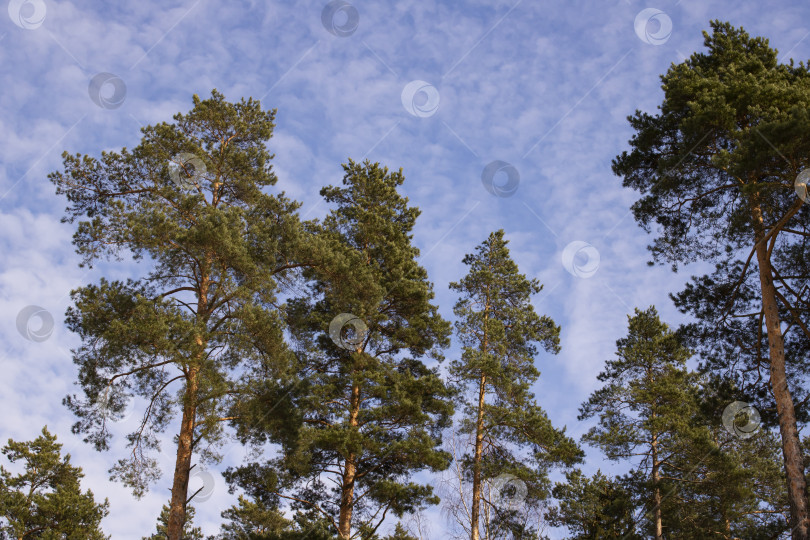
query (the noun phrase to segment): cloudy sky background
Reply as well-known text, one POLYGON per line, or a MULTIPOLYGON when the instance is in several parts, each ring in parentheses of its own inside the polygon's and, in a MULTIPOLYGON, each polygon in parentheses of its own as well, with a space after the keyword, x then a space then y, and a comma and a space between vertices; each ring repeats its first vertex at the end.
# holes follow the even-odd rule
MULTIPOLYGON (((349 36, 331 34, 322 22, 325 1, 278 2, 194 0, 120 3, 13 0, 0 16, 0 247, 0 382, 0 441, 33 439, 46 423, 86 473, 84 485, 112 503, 103 529, 115 539, 138 538, 151 532, 160 508, 169 498, 168 476, 139 502, 123 486, 107 481, 107 468, 126 451, 122 437, 115 439, 111 453, 98 454, 69 431, 73 419, 60 400, 74 390, 75 371, 69 350, 79 342, 62 324, 71 289, 106 277, 119 279, 139 274, 132 264, 103 264, 88 272, 80 268, 71 244, 72 226, 59 223, 65 204, 45 176, 59 167, 62 150, 93 154, 138 145, 141 126, 169 120, 175 112, 190 110, 192 93, 206 97, 214 87, 231 100, 252 96, 279 113, 272 143, 279 189, 303 203, 301 213, 308 218, 323 216, 327 209, 317 193, 323 185, 340 183, 342 161, 367 159, 405 170, 404 192, 422 212, 413 238, 435 287, 442 313, 450 320, 455 297, 446 286, 466 272, 460 260, 493 230, 505 229, 513 256, 523 272, 546 286, 534 305, 562 326, 562 353, 537 357, 542 376, 535 394, 554 422, 578 438, 591 424, 576 421, 578 405, 596 388, 596 376, 626 330, 626 316, 635 307, 655 306, 672 325, 683 321, 668 299, 698 267, 673 274, 668 267, 647 268, 647 237, 627 211, 635 198, 610 171, 610 160, 626 148, 631 132, 625 118, 637 108, 652 112, 661 100, 659 74, 703 46, 702 32, 715 17, 745 27, 751 34, 767 36, 783 58, 810 59, 810 3, 796 1, 773 3, 692 0, 591 2, 463 1, 442 3, 353 1, 359 24, 349 36), (17 314, 29 304, 44 307, 57 321, 51 337, 43 342, 27 341, 16 328, 17 314), (127 89, 120 107, 104 109, 91 99, 88 86, 95 75, 107 72, 119 77, 127 89), (482 183, 482 170, 494 160, 511 165, 520 178, 512 197, 493 196, 482 183), (650 7, 664 13, 636 32, 633 25, 638 13, 650 7), (592 245, 568 261, 571 273, 563 265, 564 248, 573 242, 592 245), (406 90, 424 86, 431 86, 410 99, 406 90), (590 277, 575 276, 595 266, 598 252, 598 266, 590 277)), ((219 530, 220 512, 234 501, 217 470, 210 499, 197 504, 197 523, 208 535, 219 530)), ((586 471, 609 467, 598 452, 590 449, 586 471)), ((444 520, 438 511, 431 511, 431 537, 440 538, 444 520)), ((236 446, 228 451, 221 468, 239 463, 245 452, 236 446)), ((118 99, 110 84, 101 89, 103 99, 118 99)), ((345 10, 334 17, 338 27, 347 23, 345 10)), ((134 416, 121 423, 121 434, 133 426, 134 416)), ((496 188, 507 179, 503 172, 495 177, 496 188)), ((174 454, 162 456, 168 472, 174 454)))

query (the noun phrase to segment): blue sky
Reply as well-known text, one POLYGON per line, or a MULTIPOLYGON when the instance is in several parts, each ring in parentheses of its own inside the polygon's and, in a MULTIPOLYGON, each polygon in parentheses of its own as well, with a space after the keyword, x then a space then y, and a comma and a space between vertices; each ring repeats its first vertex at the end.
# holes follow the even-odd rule
MULTIPOLYGON (((578 405, 597 387, 596 375, 626 329, 626 315, 635 307, 655 306, 673 325, 683 320, 668 298, 698 267, 673 274, 668 267, 646 267, 648 236, 634 223, 628 208, 635 198, 610 171, 610 160, 626 148, 631 132, 625 117, 637 109, 653 111, 662 98, 659 74, 702 47, 702 32, 715 17, 745 27, 751 34, 767 36, 784 58, 810 59, 810 5, 805 2, 658 1, 572 2, 500 1, 414 2, 353 2, 337 11, 328 30, 322 16, 327 5, 324 1, 267 2, 195 0, 119 3, 11 0, 7 14, 0 10, 0 149, 0 374, 1 439, 32 439, 46 423, 85 472, 85 485, 112 503, 103 529, 114 538, 139 538, 150 531, 161 506, 169 497, 166 479, 139 502, 122 486, 108 482, 106 470, 126 448, 120 436, 109 453, 99 454, 70 434, 71 416, 60 399, 74 389, 75 371, 68 351, 79 342, 62 324, 71 289, 102 277, 119 278, 138 274, 132 264, 103 264, 89 272, 80 268, 71 244, 72 227, 59 221, 66 203, 56 195, 46 175, 59 167, 61 151, 96 154, 138 144, 141 126, 169 120, 175 112, 189 110, 194 92, 204 97, 215 87, 230 100, 251 96, 279 112, 271 145, 279 189, 303 203, 301 213, 311 219, 327 212, 317 192, 323 185, 340 183, 342 161, 367 158, 405 172, 404 192, 422 212, 413 238, 436 289, 441 312, 450 319, 455 298, 446 285, 464 274, 461 259, 492 231, 503 227, 520 270, 546 285, 534 305, 562 326, 562 353, 537 357, 542 376, 535 393, 553 421, 578 438, 591 424, 576 421, 578 405), (56 319, 52 335, 44 341, 26 341, 16 327, 17 314, 28 305, 41 306, 56 319), (501 171, 488 191, 481 177, 488 164, 501 171), (91 81, 102 72, 109 82, 91 99, 91 81), (635 28, 636 16, 649 7, 652 20, 635 28)), ((222 511, 233 500, 216 468, 209 500, 197 504, 197 522, 207 534, 216 532, 222 511)), ((444 517, 430 511, 432 537, 441 538, 444 517)), ((230 447, 222 466, 238 464, 245 451, 230 447)), ((589 450, 588 472, 606 465, 598 451, 589 450)), ((121 434, 136 420, 134 415, 119 424, 121 434)))

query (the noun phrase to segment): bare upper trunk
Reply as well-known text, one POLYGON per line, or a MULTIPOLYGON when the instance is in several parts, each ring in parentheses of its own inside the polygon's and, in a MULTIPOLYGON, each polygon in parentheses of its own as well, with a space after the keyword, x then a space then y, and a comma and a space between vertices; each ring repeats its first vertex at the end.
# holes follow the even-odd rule
MULTIPOLYGON (((177 448, 176 459, 167 527, 168 540, 181 540, 186 519, 186 510, 189 478, 194 442, 194 435, 199 387, 200 363, 205 353, 206 342, 203 336, 198 335, 195 340, 198 347, 192 364, 186 366, 186 386, 183 397, 183 410, 177 448)), ((197 293, 197 305, 196 318, 205 321, 209 315, 208 294, 210 282, 210 270, 211 258, 210 253, 206 258, 200 277, 199 287, 197 293)))
MULTIPOLYGON (((479 384, 479 394, 476 427, 476 431, 473 466, 473 487, 471 511, 471 540, 480 540, 480 535, 479 529, 482 482, 481 474, 482 470, 483 441, 484 435, 484 410, 486 391, 486 373, 482 373, 479 384)), ((480 347, 483 354, 487 354, 488 346, 488 323, 490 306, 489 297, 489 289, 487 285, 486 298, 484 309, 483 339, 480 347)))
MULTIPOLYGON (((338 526, 341 539, 348 540, 351 535, 351 523, 354 498, 354 492, 356 472, 356 456, 351 452, 346 458, 342 480, 341 497, 338 526)), ((360 389, 359 385, 353 384, 350 402, 350 413, 349 424, 352 426, 357 426, 360 407, 360 389)))
POLYGON ((808 512, 806 496, 806 483, 802 451, 800 446, 793 400, 788 387, 785 362, 784 342, 767 242, 762 241, 765 235, 761 210, 758 206, 753 206, 752 211, 755 226, 756 254, 758 264, 764 314, 769 346, 770 370, 770 385, 776 403, 787 483, 790 512, 791 536, 793 540, 808 540, 808 512))
POLYGON ((484 407, 486 380, 486 375, 482 375, 479 386, 478 417, 477 415, 473 468, 473 485, 471 515, 471 540, 480 540, 479 528, 480 514, 480 507, 482 483, 481 472, 484 430, 484 407))
POLYGON ((655 540, 663 540, 662 513, 662 507, 661 509, 662 500, 660 486, 661 475, 660 474, 660 462, 658 458, 658 443, 657 436, 654 436, 651 443, 652 455, 652 474, 654 489, 653 495, 654 501, 655 540))
POLYGON ((189 371, 184 399, 183 413, 181 423, 181 427, 178 442, 175 468, 172 487, 167 530, 168 540, 181 540, 186 517, 186 507, 190 468, 193 450, 193 434, 196 412, 196 396, 198 388, 198 366, 192 366, 189 371))

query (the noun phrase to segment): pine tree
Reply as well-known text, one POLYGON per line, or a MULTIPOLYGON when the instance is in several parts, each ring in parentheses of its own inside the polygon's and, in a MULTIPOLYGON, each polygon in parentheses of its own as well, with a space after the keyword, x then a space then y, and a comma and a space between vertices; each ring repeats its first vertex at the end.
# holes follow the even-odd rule
MULTIPOLYGON (((582 407, 580 419, 598 416, 599 425, 591 429, 584 438, 604 451, 609 459, 631 465, 631 472, 620 480, 621 487, 634 498, 634 510, 642 531, 658 538, 772 538, 785 530, 786 493, 779 477, 777 454, 779 446, 767 430, 751 440, 734 437, 720 421, 725 393, 715 379, 692 372, 685 365, 691 353, 684 345, 680 334, 671 331, 659 318, 653 307, 630 317, 628 336, 617 341, 617 358, 608 362, 598 379, 606 384, 594 393, 582 407)), ((590 489, 588 483, 557 488, 570 500, 577 489, 590 489)))
POLYGON ((97 504, 91 490, 81 491, 80 480, 83 476, 82 469, 70 464, 70 455, 61 458, 61 444, 56 442, 56 437, 44 427, 41 435, 32 441, 17 442, 10 439, 1 451, 11 463, 22 462, 24 470, 16 476, 0 465, 0 515, 6 523, 0 523, 0 537, 22 538, 103 540, 110 537, 104 535, 100 527, 101 520, 109 513, 107 500, 97 504))
POLYGON ((226 522, 222 524, 222 540, 256 540, 273 538, 277 535, 295 530, 294 523, 283 515, 279 506, 279 496, 275 493, 277 478, 276 472, 265 467, 244 467, 237 470, 229 469, 223 474, 233 493, 238 487, 242 492, 239 496, 236 504, 221 513, 226 522))
POLYGON ((385 537, 384 540, 419 540, 412 535, 398 522, 393 533, 385 537))
POLYGON ((810 529, 803 455, 796 424, 804 417, 801 381, 810 368, 805 352, 810 335, 804 316, 807 306, 808 248, 804 239, 808 235, 810 214, 795 190, 799 173, 810 165, 810 69, 806 64, 779 63, 777 53, 764 38, 751 38, 745 31, 714 20, 711 34, 704 33, 708 53, 695 53, 662 76, 664 99, 656 115, 638 111, 629 119, 635 133, 630 143, 632 149, 614 160, 613 171, 624 178, 624 186, 638 190, 643 196, 632 206, 636 221, 649 232, 655 223, 658 234, 651 248, 655 260, 674 265, 700 260, 718 263, 718 273, 699 279, 690 293, 700 290, 700 297, 681 298, 702 324, 706 348, 713 348, 717 371, 732 371, 740 362, 753 387, 760 386, 761 410, 775 409, 780 432, 784 465, 790 503, 792 539, 808 540, 810 529), (783 323, 788 323, 796 337, 792 344, 783 323), (760 382, 760 368, 767 367, 768 377, 760 382))
MULTIPOLYGON (((192 526, 195 512, 193 507, 189 505, 186 509, 186 517, 181 538, 184 540, 205 540, 200 528, 192 526)), ((163 504, 156 527, 156 532, 149 536, 142 539, 144 540, 165 540, 168 536, 169 506, 163 504)))
POLYGON ((263 190, 276 182, 265 143, 271 138, 275 111, 266 111, 252 98, 231 104, 216 90, 206 101, 194 95, 194 108, 187 114, 176 114, 173 123, 144 127, 140 144, 133 151, 102 152, 101 157, 63 154, 63 170, 50 174, 59 194, 67 195, 66 222, 79 221, 73 241, 85 264, 92 265, 97 259, 130 255, 144 268, 139 278, 125 282, 103 280, 72 292, 74 305, 67 312, 67 326, 81 337, 82 345, 73 352, 84 397, 68 396, 64 402, 80 419, 73 428, 100 450, 109 448, 109 421, 117 419, 132 396, 142 397, 145 406, 139 427, 128 436, 132 452, 111 471, 141 495, 157 474, 149 450, 159 450, 157 436, 175 415, 180 415, 168 524, 169 540, 179 540, 185 520, 189 477, 193 456, 214 460, 234 388, 231 373, 241 366, 262 362, 282 370, 286 357, 275 297, 281 279, 299 264, 291 259, 299 228, 294 205, 282 195, 267 195, 263 190))
POLYGON ((640 540, 644 537, 636 532, 634 516, 635 506, 631 492, 621 478, 609 478, 599 471, 592 477, 586 477, 579 469, 566 473, 566 482, 556 483, 552 494, 559 502, 558 506, 551 509, 547 517, 551 525, 557 527, 566 527, 572 535, 570 540, 640 540))
POLYGON ((469 266, 468 274, 460 281, 449 285, 462 296, 454 307, 456 333, 463 347, 462 358, 450 364, 450 376, 465 391, 472 389, 474 397, 461 397, 464 408, 460 431, 472 436, 472 449, 461 458, 471 477, 472 489, 469 529, 471 540, 479 540, 483 505, 491 505, 493 518, 486 521, 489 529, 509 531, 517 538, 530 534, 516 518, 519 504, 532 505, 547 498, 549 489, 548 470, 555 465, 569 465, 580 460, 582 455, 575 442, 553 426, 542 408, 537 405, 530 388, 540 375, 533 362, 539 344, 547 351, 556 353, 559 349, 559 327, 547 316, 538 316, 531 303, 531 295, 541 291, 538 281, 526 279, 510 256, 502 229, 492 234, 462 261, 469 266), (521 498, 505 506, 483 497, 485 480, 498 478, 509 479, 495 489, 515 491, 497 495, 501 498, 521 498))
MULTIPOLYGON (((699 381, 699 411, 689 422, 693 427, 680 441, 680 451, 673 455, 669 461, 673 480, 679 484, 664 504, 664 513, 671 516, 668 529, 672 537, 681 538, 765 539, 776 538, 788 530, 789 508, 781 464, 779 439, 770 430, 763 428, 744 437, 733 434, 719 421, 728 403, 727 392, 734 388, 724 388, 724 382, 715 377, 700 376, 699 381)), ((747 419, 739 418, 742 423, 747 426, 747 419)))
POLYGON ((674 455, 670 462, 673 476, 670 482, 677 485, 668 489, 668 497, 663 504, 663 513, 669 517, 667 527, 670 537, 687 539, 718 538, 725 540, 779 538, 788 530, 789 510, 781 467, 779 438, 767 432, 760 433, 754 439, 742 440, 733 436, 721 427, 712 432, 713 439, 692 442, 689 448, 674 455))
POLYGON ((223 512, 222 516, 227 522, 222 525, 222 533, 220 537, 224 540, 242 540, 252 538, 260 538, 284 531, 290 526, 290 522, 281 514, 277 508, 272 507, 268 508, 240 494, 237 504, 223 512))
POLYGON ((649 518, 651 534, 657 540, 663 540, 665 524, 668 520, 663 511, 662 502, 674 488, 664 477, 672 476, 671 461, 682 449, 682 442, 691 430, 690 422, 697 410, 695 378, 685 366, 692 353, 681 344, 677 336, 660 320, 654 306, 644 311, 636 309, 634 317, 629 317, 629 329, 627 337, 618 340, 616 358, 607 362, 605 368, 597 377, 605 385, 593 393, 580 409, 580 420, 597 416, 600 422, 586 433, 584 440, 600 448, 610 460, 630 462, 645 483, 647 495, 645 517, 649 518))
MULTIPOLYGON (((411 243, 413 226, 419 214, 396 189, 405 181, 401 171, 392 172, 376 163, 350 161, 344 167, 343 186, 328 186, 320 192, 333 207, 317 234, 326 253, 318 255, 323 263, 305 272, 309 284, 305 295, 287 302, 287 319, 294 342, 301 382, 291 394, 289 410, 302 424, 294 433, 269 429, 261 434, 282 445, 283 455, 265 465, 267 485, 292 503, 293 510, 308 511, 329 522, 340 538, 373 538, 389 513, 400 517, 437 501, 431 486, 416 482, 413 475, 424 470, 444 470, 449 464, 449 455, 439 449, 442 430, 449 426, 453 409, 449 391, 435 369, 426 367, 423 357, 441 360, 440 349, 448 345, 450 328, 432 303, 434 295, 425 270, 416 262, 419 252, 411 243)), ((254 410, 257 421, 278 403, 276 396, 264 397, 260 378, 255 379, 255 401, 242 404, 245 410, 254 410)), ((247 425, 265 427, 261 422, 252 420, 247 425)), ((238 470, 259 467, 251 464, 238 470)))

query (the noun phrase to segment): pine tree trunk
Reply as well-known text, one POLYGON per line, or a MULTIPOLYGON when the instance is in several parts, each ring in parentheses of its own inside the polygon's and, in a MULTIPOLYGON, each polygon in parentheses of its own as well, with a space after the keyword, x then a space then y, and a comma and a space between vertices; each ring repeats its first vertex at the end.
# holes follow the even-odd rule
MULTIPOLYGON (((186 509, 189 478, 193 451, 199 382, 200 362, 203 358, 206 343, 203 336, 197 335, 195 340, 198 347, 193 363, 187 367, 186 386, 183 398, 183 412, 177 450, 167 528, 167 534, 168 540, 182 540, 183 531, 186 519, 186 509)), ((207 254, 201 273, 200 284, 197 294, 197 314, 198 320, 206 320, 208 313, 208 293, 210 281, 211 254, 207 254)))
MULTIPOLYGON (((662 499, 660 489, 660 483, 661 477, 660 470, 661 462, 658 456, 658 437, 659 433, 655 432, 651 434, 650 447, 652 466, 651 476, 653 481, 653 513, 655 532, 655 540, 663 540, 662 511, 661 505, 662 499)), ((645 368, 648 383, 651 387, 654 382, 654 371, 652 363, 645 368)), ((657 408, 653 405, 650 416, 653 423, 658 416, 656 412, 657 408)))
MULTIPOLYGON (((482 464, 484 429, 484 409, 486 390, 486 374, 482 373, 479 385, 479 395, 476 425, 476 433, 473 464, 473 487, 471 511, 471 540, 480 540, 479 522, 480 518, 480 507, 482 487, 482 464)), ((489 297, 489 285, 486 289, 486 300, 484 310, 483 337, 481 348, 482 354, 486 354, 488 349, 488 322, 490 306, 489 297)))
MULTIPOLYGON (((348 540, 351 535, 351 524, 353 505, 354 484, 356 473, 356 456, 351 452, 346 459, 342 483, 341 497, 338 526, 340 538, 344 540, 348 540)), ((360 389, 359 385, 353 384, 350 402, 350 415, 349 422, 350 426, 355 427, 358 425, 358 418, 360 407, 360 389)))
POLYGON ((662 513, 662 507, 661 509, 662 499, 660 489, 660 463, 658 459, 657 436, 655 436, 651 442, 652 456, 652 476, 654 488, 654 511, 655 533, 655 540, 663 540, 662 513))
POLYGON ((480 540, 479 526, 480 514, 480 507, 482 484, 481 472, 482 468, 482 459, 484 428, 484 404, 486 381, 486 376, 482 375, 479 386, 478 414, 476 424, 476 432, 473 467, 473 487, 471 513, 471 540, 480 540))
POLYGON ((185 393, 182 419, 178 443, 167 529, 168 540, 181 540, 186 518, 186 502, 193 447, 193 432, 196 414, 196 396, 199 382, 198 378, 199 366, 192 366, 189 371, 185 393))
POLYGON ((759 270, 763 307, 769 345, 770 371, 770 382, 777 409, 787 483, 790 512, 791 539, 796 540, 808 540, 808 510, 806 496, 806 483, 803 458, 800 446, 793 400, 788 387, 785 363, 784 344, 778 307, 767 245, 762 240, 765 235, 761 210, 758 206, 754 206, 752 211, 755 226, 756 253, 759 270))

